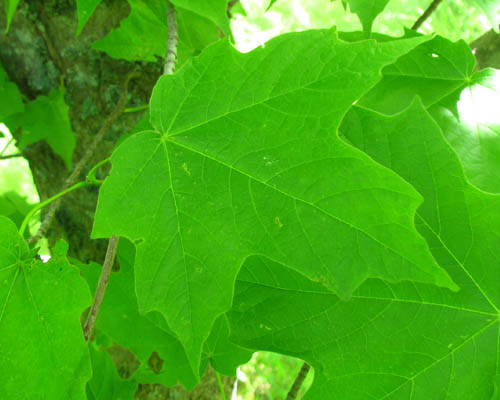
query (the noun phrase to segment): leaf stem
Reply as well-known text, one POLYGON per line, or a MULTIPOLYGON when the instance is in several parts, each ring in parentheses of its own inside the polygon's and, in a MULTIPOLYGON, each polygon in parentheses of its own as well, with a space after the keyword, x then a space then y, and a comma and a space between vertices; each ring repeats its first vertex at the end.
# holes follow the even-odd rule
POLYGON ((170 75, 174 73, 177 56, 178 33, 177 30, 177 16, 175 8, 168 0, 166 1, 167 19, 168 30, 167 47, 166 55, 165 57, 164 70, 163 75, 170 75))
POLYGON ((36 212, 40 210, 47 205, 58 199, 63 196, 79 188, 94 185, 90 182, 86 181, 82 181, 77 183, 74 185, 62 191, 40 203, 31 209, 24 219, 19 230, 20 235, 23 236, 25 230, 30 220, 36 212))
POLYGON ((226 397, 223 383, 220 375, 219 372, 215 371, 216 376, 219 388, 221 395, 222 400, 226 400, 226 397))
POLYGON ((7 149, 14 140, 14 139, 15 138, 11 137, 5 146, 0 153, 0 157, 3 156, 3 155, 7 149))
POLYGON ((109 240, 107 249, 98 284, 90 311, 88 315, 86 323, 83 330, 84 336, 87 342, 92 335, 105 292, 109 279, 110 274, 116 254, 119 238, 116 236, 112 236, 109 240))
POLYGON ((413 25, 411 29, 413 30, 417 30, 434 11, 437 7, 442 1, 443 0, 433 0, 431 4, 429 6, 413 25))
POLYGON ((149 104, 144 104, 146 105, 137 106, 135 107, 125 108, 123 112, 126 113, 131 113, 140 111, 145 110, 149 108, 149 104))
POLYGON ((111 161, 111 158, 107 158, 103 160, 94 165, 88 173, 86 178, 88 182, 89 182, 95 185, 101 185, 103 182, 103 180, 100 180, 95 177, 95 174, 100 167, 111 161))
POLYGON ((292 386, 287 395, 286 400, 295 400, 301 387, 310 369, 310 365, 306 362, 304 362, 292 386))

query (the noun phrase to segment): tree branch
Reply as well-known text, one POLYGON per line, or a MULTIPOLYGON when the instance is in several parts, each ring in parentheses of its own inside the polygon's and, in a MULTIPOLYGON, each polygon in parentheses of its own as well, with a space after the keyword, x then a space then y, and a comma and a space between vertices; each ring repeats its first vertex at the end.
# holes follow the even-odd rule
MULTIPOLYGON (((88 163, 94 154, 96 149, 103 139, 105 135, 115 121, 122 113, 125 108, 127 102, 128 86, 130 80, 140 75, 134 71, 127 76, 123 85, 122 93, 115 108, 104 122, 102 126, 95 136, 92 142, 81 159, 78 162, 70 175, 63 184, 63 190, 64 190, 76 183, 79 179, 82 170, 88 163)), ((61 203, 61 199, 58 199, 50 205, 44 217, 41 225, 37 233, 28 239, 28 244, 32 244, 35 243, 45 234, 53 220, 55 214, 61 203)))
POLYGON ((177 16, 175 8, 168 0, 166 1, 167 19, 168 28, 167 49, 165 58, 164 69, 163 75, 170 75, 174 73, 177 56, 178 33, 177 28, 177 16))
POLYGON ((292 386, 287 395, 286 400, 295 400, 302 385, 310 369, 310 365, 306 362, 304 362, 292 386))
POLYGON ((433 0, 431 4, 429 6, 413 25, 411 29, 414 30, 418 30, 418 29, 423 23, 435 10, 442 1, 443 0, 433 0))
POLYGON ((23 154, 21 153, 14 153, 16 154, 4 155, 0 156, 0 160, 5 160, 14 158, 23 157, 23 154))
POLYGON ((103 299, 108 282, 110 274, 114 261, 118 245, 119 237, 113 235, 109 240, 106 254, 98 284, 94 297, 93 303, 89 312, 86 323, 83 329, 85 340, 88 341, 94 330, 95 324, 103 299))

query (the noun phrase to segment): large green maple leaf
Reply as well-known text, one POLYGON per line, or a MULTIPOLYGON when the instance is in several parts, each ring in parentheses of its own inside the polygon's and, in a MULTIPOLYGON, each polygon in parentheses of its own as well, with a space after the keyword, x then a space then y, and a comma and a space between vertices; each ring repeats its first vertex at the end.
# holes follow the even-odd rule
POLYGON ((500 196, 484 193, 467 183, 457 156, 446 142, 438 126, 418 101, 401 114, 389 117, 358 107, 350 111, 341 127, 341 132, 376 160, 396 171, 416 187, 425 199, 417 213, 418 228, 426 238, 435 257, 460 287, 460 291, 455 293, 434 286, 411 282, 392 284, 374 279, 366 281, 353 295, 350 301, 344 302, 321 286, 278 264, 261 257, 248 258, 237 280, 233 310, 228 314, 232 332, 231 339, 243 346, 288 354, 307 360, 315 367, 315 380, 305 399, 339 398, 353 400, 378 399, 434 400, 451 399, 497 399, 499 379, 500 285, 500 196))
POLYGON ((76 268, 69 264, 66 258, 67 244, 61 242, 54 247, 51 260, 45 264, 40 261, 33 260, 33 252, 29 252, 26 242, 19 236, 15 224, 7 218, 0 216, 0 393, 3 399, 85 399, 85 382, 90 379, 91 373, 88 349, 83 336, 80 320, 80 316, 84 309, 90 305, 91 299, 89 289, 76 268))
POLYGON ((194 371, 198 370, 202 346, 216 318, 230 307, 235 276, 245 258, 252 254, 263 254, 300 272, 346 299, 367 277, 378 277, 392 281, 410 280, 457 288, 431 256, 426 244, 415 230, 413 218, 421 199, 410 185, 337 137, 336 130, 343 116, 356 100, 380 79, 380 69, 427 39, 419 38, 381 43, 367 41, 350 44, 338 40, 333 32, 324 30, 283 35, 249 54, 238 53, 226 40, 212 46, 173 76, 162 77, 154 89, 151 102, 152 125, 158 130, 136 134, 120 145, 112 156, 113 170, 101 189, 92 237, 125 236, 137 243, 136 286, 140 312, 160 311, 185 348, 194 371))

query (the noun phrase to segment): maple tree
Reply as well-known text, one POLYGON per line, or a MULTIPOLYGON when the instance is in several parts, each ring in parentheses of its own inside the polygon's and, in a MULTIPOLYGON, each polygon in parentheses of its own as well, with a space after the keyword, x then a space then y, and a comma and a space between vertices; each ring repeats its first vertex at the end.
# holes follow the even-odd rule
MULTIPOLYGON (((174 65, 156 72, 152 90, 131 88, 138 71, 127 71, 105 119, 79 158, 63 82, 31 99, 0 64, 0 118, 15 135, 21 150, 44 139, 69 173, 61 191, 54 193, 21 218, 0 218, 0 393, 8 398, 85 399, 132 399, 139 384, 156 383, 196 388, 209 364, 219 374, 230 376, 259 349, 301 358, 315 370, 314 382, 303 398, 313 399, 497 399, 500 382, 500 212, 499 72, 491 68, 476 70, 474 54, 466 43, 407 29, 401 38, 372 32, 372 24, 390 0, 344 0, 343 4, 360 17, 361 32, 337 32, 334 28, 282 34, 249 53, 241 53, 233 47, 227 0, 129 0, 130 13, 118 26, 88 44, 93 50, 132 65, 153 64, 166 55, 174 65), (90 238, 107 240, 108 246, 103 266, 69 250, 65 239, 53 245, 48 263, 37 258, 37 242, 48 230, 63 196, 79 190, 99 191, 90 238), (132 351, 140 364, 127 379, 120 377, 105 348, 114 342, 132 351), (135 115, 130 128, 96 160, 92 158, 108 132, 123 115, 135 115), (26 229, 31 216, 43 207, 41 230, 30 236, 26 229), (150 104, 135 104, 128 90, 144 90, 150 104), (120 271, 111 271, 116 253, 120 271)), ((77 0, 74 35, 83 35, 100 7, 101 0, 77 0)), ((497 25, 497 1, 476 0, 493 24, 497 25)), ((18 1, 6 1, 6 28, 15 23, 18 1)), ((58 62, 68 72, 64 59, 58 62)))

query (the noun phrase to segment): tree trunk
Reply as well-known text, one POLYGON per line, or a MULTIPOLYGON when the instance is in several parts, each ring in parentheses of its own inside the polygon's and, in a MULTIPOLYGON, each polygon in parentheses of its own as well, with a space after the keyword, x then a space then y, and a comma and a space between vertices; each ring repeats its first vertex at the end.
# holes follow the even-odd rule
MULTIPOLYGON (((112 59, 105 54, 92 49, 89 44, 103 37, 131 12, 128 3, 122 0, 105 0, 96 9, 80 36, 76 37, 77 20, 75 0, 21 0, 7 35, 3 32, 6 25, 4 1, 0 1, 0 60, 11 79, 28 99, 33 100, 39 95, 45 95, 63 83, 72 126, 77 142, 73 162, 78 162, 102 125, 117 103, 123 83, 130 72, 138 72, 139 76, 129 83, 128 107, 148 104, 153 86, 162 72, 163 63, 132 62, 112 59)), ((69 244, 69 255, 84 262, 93 261, 103 263, 107 240, 91 240, 90 236, 96 204, 98 189, 91 187, 78 190, 65 197, 46 235, 51 245, 63 237, 69 244)), ((70 173, 61 159, 44 141, 29 145, 23 152, 29 163, 41 201, 60 191, 62 184, 70 173)), ((180 399, 215 399, 218 388, 212 372, 207 374, 197 391, 191 395, 181 388, 166 389, 156 385, 141 385, 135 397, 145 399, 175 398, 180 399)), ((94 153, 90 162, 82 171, 81 179, 85 178, 88 171, 95 163, 108 157, 120 136, 131 131, 144 112, 122 114, 114 123, 94 153)), ((12 132, 15 138, 19 139, 20 132, 12 132)))

